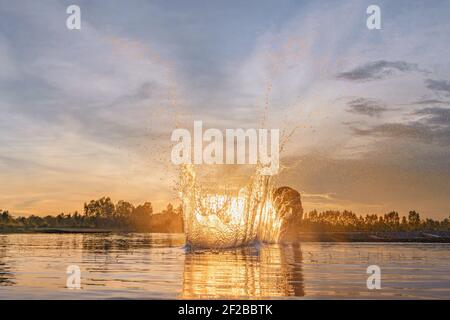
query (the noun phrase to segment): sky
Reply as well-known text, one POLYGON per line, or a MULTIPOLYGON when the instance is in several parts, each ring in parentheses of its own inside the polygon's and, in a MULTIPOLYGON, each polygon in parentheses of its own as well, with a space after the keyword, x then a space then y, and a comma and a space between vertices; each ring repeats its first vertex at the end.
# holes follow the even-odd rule
POLYGON ((443 218, 450 215, 450 57, 450 1, 444 1, 209 1, 24 1, 0 1, 0 207, 16 215, 44 215, 82 211, 84 202, 104 196, 139 204, 149 200, 158 211, 169 202, 176 203, 177 168, 170 162, 171 132, 177 127, 192 128, 194 120, 202 120, 205 128, 258 128, 265 118, 264 125, 290 135, 281 155, 282 170, 276 180, 278 185, 288 185, 300 191, 305 210, 347 209, 362 214, 395 210, 404 215, 414 209, 426 217, 443 218), (71 3, 81 7, 81 30, 66 29, 67 8, 71 3), (381 30, 370 30, 366 27, 367 7, 376 3, 381 9, 381 30))

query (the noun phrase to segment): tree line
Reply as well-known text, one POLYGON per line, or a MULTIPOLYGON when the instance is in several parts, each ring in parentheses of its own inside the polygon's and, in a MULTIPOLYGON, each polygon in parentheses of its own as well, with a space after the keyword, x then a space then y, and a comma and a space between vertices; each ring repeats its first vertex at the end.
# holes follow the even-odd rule
POLYGON ((15 218, 7 211, 0 210, 0 229, 15 229, 19 228, 28 229, 51 228, 82 228, 105 229, 114 229, 126 231, 144 231, 167 232, 182 232, 182 212, 181 207, 174 208, 172 204, 168 204, 165 210, 159 213, 154 213, 151 202, 146 202, 143 204, 136 206, 129 202, 121 200, 114 204, 109 197, 102 197, 102 198, 85 203, 83 213, 75 212, 71 214, 48 215, 43 217, 35 215, 31 215, 27 217, 22 216, 15 218))
POLYGON ((407 216, 400 216, 398 212, 394 211, 389 212, 383 215, 372 214, 368 214, 364 216, 356 214, 350 211, 337 211, 329 210, 320 213, 315 210, 305 214, 299 226, 301 230, 328 231, 371 231, 375 232, 392 231, 445 231, 450 230, 450 221, 448 217, 440 221, 429 218, 421 218, 420 214, 414 210, 409 212, 407 216))
MULTIPOLYGON (((0 210, 0 230, 13 229, 66 228, 77 228, 110 229, 125 231, 170 232, 183 232, 183 218, 181 206, 175 208, 170 203, 161 213, 154 213, 150 201, 135 207, 132 203, 121 200, 114 204, 109 197, 103 197, 84 204, 83 213, 66 214, 62 213, 56 216, 48 215, 43 217, 34 215, 26 217, 13 217, 8 211, 0 210)), ((331 210, 320 212, 314 210, 304 215, 302 220, 297 223, 298 231, 316 231, 320 232, 335 231, 369 231, 373 232, 394 231, 445 231, 450 230, 449 217, 440 221, 429 218, 422 218, 418 212, 410 211, 407 216, 400 216, 398 212, 392 211, 383 215, 369 214, 362 216, 346 210, 342 211, 335 211, 331 210)))

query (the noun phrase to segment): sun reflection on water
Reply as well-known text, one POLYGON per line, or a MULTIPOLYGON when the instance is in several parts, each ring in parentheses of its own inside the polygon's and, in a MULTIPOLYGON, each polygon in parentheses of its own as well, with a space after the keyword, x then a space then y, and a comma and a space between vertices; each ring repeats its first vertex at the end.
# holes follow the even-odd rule
POLYGON ((273 245, 265 245, 261 248, 252 247, 215 251, 202 251, 191 252, 186 254, 183 278, 183 287, 179 298, 188 299, 197 299, 220 298, 231 299, 252 298, 257 299, 293 296, 299 297, 304 295, 303 275, 301 268, 302 254, 299 246, 282 246, 275 244, 273 245))

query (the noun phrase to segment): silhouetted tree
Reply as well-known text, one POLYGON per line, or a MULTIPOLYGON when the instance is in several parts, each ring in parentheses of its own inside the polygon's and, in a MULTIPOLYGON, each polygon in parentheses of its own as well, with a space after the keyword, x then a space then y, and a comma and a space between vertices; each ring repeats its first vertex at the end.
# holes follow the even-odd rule
POLYGON ((12 218, 8 211, 4 211, 0 210, 0 219, 2 223, 8 223, 12 218))
POLYGON ((134 206, 130 203, 122 200, 120 200, 117 204, 115 208, 115 212, 116 216, 122 219, 129 219, 133 213, 134 209, 135 210, 134 206))
POLYGON ((419 226, 421 221, 420 216, 420 214, 415 211, 410 211, 408 215, 408 221, 410 228, 414 230, 417 229, 418 229, 419 226))
POLYGON ((398 230, 400 220, 398 212, 392 211, 384 215, 384 223, 385 223, 388 230, 398 230))
POLYGON ((139 230, 148 228, 150 224, 151 215, 153 214, 153 208, 151 203, 150 202, 146 202, 142 205, 140 205, 136 207, 133 211, 131 221, 132 221, 132 225, 139 230))

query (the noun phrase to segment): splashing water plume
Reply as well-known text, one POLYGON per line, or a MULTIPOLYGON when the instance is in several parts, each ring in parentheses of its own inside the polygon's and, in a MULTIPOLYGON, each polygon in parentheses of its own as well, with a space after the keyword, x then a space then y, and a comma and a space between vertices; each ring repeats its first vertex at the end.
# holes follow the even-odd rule
MULTIPOLYGON (((242 246, 260 242, 270 243, 279 242, 296 216, 301 219, 303 211, 301 207, 300 195, 294 190, 298 195, 298 203, 294 211, 285 197, 289 198, 289 188, 280 188, 274 193, 273 176, 261 174, 265 166, 260 163, 255 166, 253 175, 247 181, 246 185, 233 192, 218 192, 219 187, 208 189, 201 183, 192 164, 180 165, 180 171, 179 194, 183 204, 184 228, 187 246, 191 248, 228 248, 242 246)), ((304 52, 303 47, 307 44, 302 40, 291 39, 277 52, 268 52, 268 77, 264 93, 264 110, 260 126, 262 128, 267 127, 268 116, 271 96, 275 78, 287 61, 296 60, 304 52), (299 47, 295 47, 294 43, 300 43, 299 47)), ((279 151, 282 152, 284 147, 299 126, 297 125, 287 133, 283 131, 279 151)))
POLYGON ((260 175, 261 168, 257 167, 253 176, 249 179, 249 183, 236 192, 213 193, 204 190, 197 180, 193 165, 183 165, 181 169, 180 193, 183 204, 184 224, 187 245, 192 248, 225 248, 242 246, 258 242, 277 242, 280 238, 284 217, 275 209, 271 181, 271 176, 260 175))

